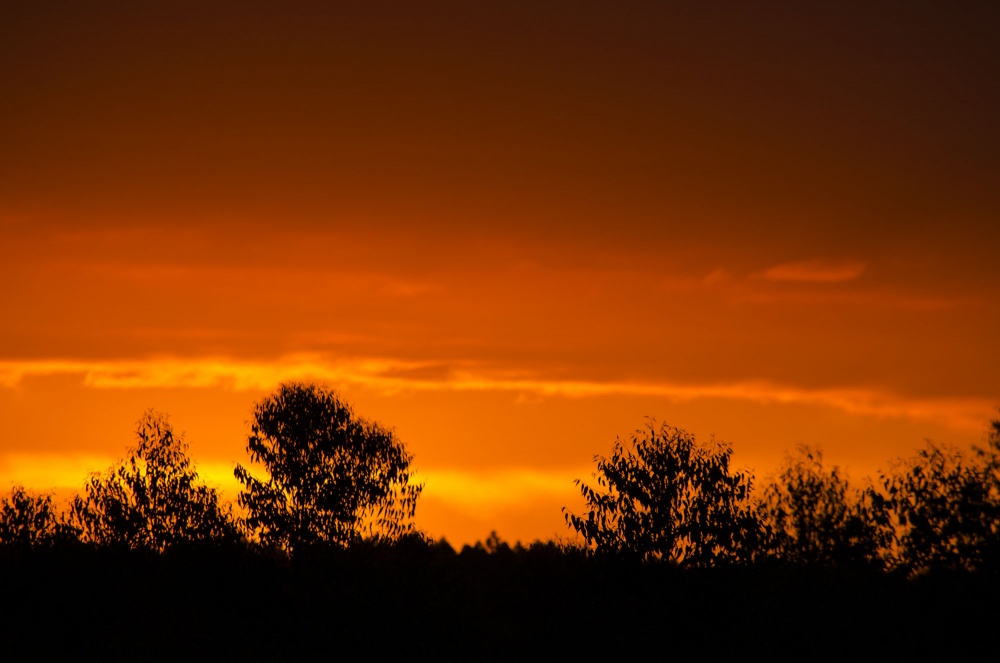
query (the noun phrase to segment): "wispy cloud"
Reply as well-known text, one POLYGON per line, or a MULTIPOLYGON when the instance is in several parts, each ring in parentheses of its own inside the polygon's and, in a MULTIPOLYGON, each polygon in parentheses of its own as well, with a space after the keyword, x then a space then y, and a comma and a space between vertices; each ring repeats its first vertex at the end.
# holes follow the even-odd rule
POLYGON ((824 406, 855 415, 938 421, 963 430, 978 430, 994 410, 995 403, 982 397, 910 397, 882 389, 863 387, 810 388, 764 380, 743 380, 709 383, 568 379, 551 379, 534 375, 498 371, 472 365, 406 361, 382 358, 336 360, 320 355, 292 355, 269 361, 214 358, 102 361, 60 360, 0 362, 0 385, 13 389, 28 376, 79 375, 85 387, 104 389, 178 388, 187 389, 220 388, 237 391, 270 390, 283 382, 295 380, 319 381, 339 387, 357 386, 389 393, 424 391, 506 392, 543 397, 590 398, 612 396, 660 397, 679 402, 707 399, 733 400, 763 404, 794 404, 824 406))
POLYGON ((768 281, 789 282, 836 283, 854 280, 860 277, 867 268, 864 262, 847 260, 839 261, 816 259, 810 260, 784 263, 773 266, 756 275, 768 281))

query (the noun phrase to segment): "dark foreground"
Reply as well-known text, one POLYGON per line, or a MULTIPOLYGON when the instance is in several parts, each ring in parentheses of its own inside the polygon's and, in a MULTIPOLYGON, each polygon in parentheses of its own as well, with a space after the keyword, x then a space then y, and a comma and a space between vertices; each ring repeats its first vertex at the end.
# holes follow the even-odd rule
POLYGON ((545 545, 517 551, 464 550, 459 556, 445 546, 319 552, 293 561, 246 551, 205 550, 161 555, 89 550, 45 551, 0 556, 0 660, 204 660, 245 661, 362 659, 391 660, 516 660, 550 658, 561 660, 899 660, 903 657, 996 660, 1000 607, 997 575, 946 575, 909 580, 870 571, 822 571, 769 566, 696 572, 588 558, 545 545))

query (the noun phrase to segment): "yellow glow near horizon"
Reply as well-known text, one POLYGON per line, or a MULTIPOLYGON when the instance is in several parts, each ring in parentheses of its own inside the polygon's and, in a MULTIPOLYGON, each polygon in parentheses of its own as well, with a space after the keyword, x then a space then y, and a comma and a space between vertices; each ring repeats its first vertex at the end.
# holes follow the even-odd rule
POLYGON ((0 480, 5 487, 10 484, 19 485, 38 491, 55 491, 80 490, 91 473, 104 471, 119 460, 109 456, 82 455, 7 453, 0 455, 0 480))
MULTIPOLYGON (((442 470, 419 471, 412 480, 425 485, 415 523, 417 527, 436 537, 447 536, 452 545, 461 546, 483 539, 492 529, 514 529, 513 537, 527 541, 560 536, 556 518, 542 518, 542 525, 530 523, 524 528, 512 527, 511 514, 519 519, 543 505, 556 514, 560 506, 573 505, 578 501, 572 479, 589 476, 593 468, 581 468, 575 471, 543 472, 528 469, 497 472, 442 470), (448 525, 455 516, 477 524, 463 529, 448 525)), ((21 485, 33 493, 52 494, 57 506, 65 505, 72 496, 81 493, 89 476, 94 473, 103 473, 123 460, 104 456, 69 456, 19 453, 0 455, 0 494, 5 493, 8 486, 21 485)), ((197 461, 193 459, 200 481, 217 490, 221 499, 234 505, 243 486, 233 476, 233 463, 197 461)))

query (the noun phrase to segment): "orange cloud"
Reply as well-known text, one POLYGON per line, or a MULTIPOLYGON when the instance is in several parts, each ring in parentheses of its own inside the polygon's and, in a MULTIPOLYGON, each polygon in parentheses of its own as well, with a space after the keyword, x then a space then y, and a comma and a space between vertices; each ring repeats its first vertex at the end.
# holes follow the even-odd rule
POLYGON ((866 264, 858 261, 833 261, 818 259, 785 263, 770 267, 759 274, 759 278, 771 281, 788 282, 838 283, 857 279, 863 274, 866 268, 866 264))
POLYGON ((332 360, 322 355, 300 354, 264 361, 215 358, 96 361, 71 360, 15 361, 0 362, 0 386, 14 388, 27 376, 81 375, 84 386, 97 389, 186 388, 227 388, 236 391, 272 389, 284 381, 311 380, 338 386, 360 386, 386 394, 410 391, 510 392, 541 397, 587 398, 613 396, 654 396, 681 402, 703 399, 717 399, 761 403, 821 405, 852 414, 876 417, 892 417, 941 422, 960 430, 976 430, 993 414, 995 403, 980 397, 913 397, 874 387, 847 387, 809 388, 763 380, 748 380, 711 383, 569 379, 548 379, 534 375, 492 370, 465 363, 453 365, 382 358, 332 360))

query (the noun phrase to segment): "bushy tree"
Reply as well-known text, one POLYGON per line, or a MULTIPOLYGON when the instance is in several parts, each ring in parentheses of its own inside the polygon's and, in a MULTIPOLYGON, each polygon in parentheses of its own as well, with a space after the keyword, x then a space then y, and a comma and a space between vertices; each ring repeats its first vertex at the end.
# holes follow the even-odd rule
POLYGON ((336 393, 314 384, 288 383, 255 405, 247 449, 252 462, 262 465, 268 475, 261 480, 238 464, 234 476, 244 485, 238 501, 245 511, 247 530, 258 537, 262 543, 292 552, 299 547, 321 544, 344 546, 365 535, 394 539, 412 530, 411 522, 422 486, 411 483, 410 456, 389 429, 356 416, 352 410, 336 393))
POLYGON ((893 473, 881 476, 886 495, 886 505, 892 516, 894 529, 894 541, 888 555, 893 566, 914 575, 933 570, 977 570, 987 563, 996 564, 1000 548, 1000 422, 993 421, 986 448, 977 448, 971 459, 955 449, 928 441, 915 457, 901 463, 893 473))
POLYGON ((796 457, 789 456, 777 477, 766 486, 764 492, 764 515, 772 533, 771 552, 780 559, 800 564, 837 565, 878 565, 880 550, 887 544, 887 514, 881 502, 870 487, 863 490, 851 490, 847 477, 835 466, 828 470, 824 465, 821 451, 800 446, 796 457))
POLYGON ((77 497, 73 506, 74 520, 82 530, 84 540, 97 544, 161 551, 178 544, 231 541, 238 536, 229 506, 221 504, 216 491, 200 482, 187 454, 187 443, 179 436, 175 436, 166 416, 149 410, 137 423, 137 441, 128 458, 105 472, 92 474, 81 496, 77 497))
POLYGON ((682 566, 705 567, 713 564, 751 561, 761 549, 765 533, 757 504, 751 496, 753 478, 750 472, 734 472, 730 470, 731 446, 719 443, 704 446, 682 430, 650 421, 645 429, 637 431, 627 442, 616 440, 610 457, 597 456, 596 488, 576 480, 588 507, 584 515, 578 516, 563 509, 567 523, 597 552, 630 555, 646 560, 666 560, 682 566))
POLYGON ((78 532, 68 521, 64 514, 60 514, 53 506, 51 495, 40 495, 29 492, 22 485, 12 487, 10 494, 0 502, 0 548, 28 549, 46 547, 76 539, 78 532))

